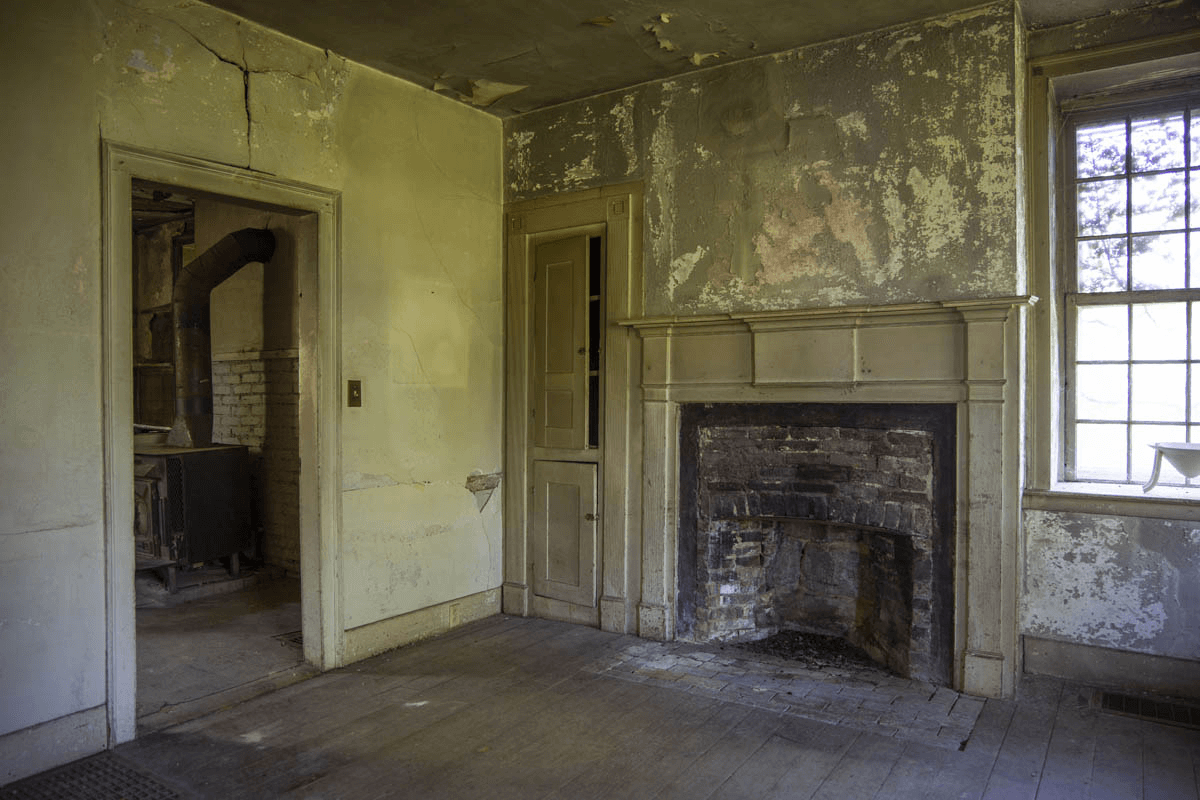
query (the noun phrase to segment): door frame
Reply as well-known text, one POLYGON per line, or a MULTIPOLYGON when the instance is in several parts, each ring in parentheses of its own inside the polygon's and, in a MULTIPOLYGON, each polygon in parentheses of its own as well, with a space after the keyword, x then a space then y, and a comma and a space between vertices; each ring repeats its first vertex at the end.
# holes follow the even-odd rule
POLYGON ((344 632, 339 551, 341 519, 340 469, 340 193, 205 160, 154 151, 106 140, 102 146, 102 413, 104 458, 107 709, 109 748, 136 737, 136 625, 134 576, 136 560, 133 537, 133 408, 131 187, 134 178, 180 187, 191 191, 317 214, 317 256, 315 265, 299 269, 299 362, 301 610, 305 661, 327 670, 342 664, 344 632))
POLYGON ((617 322, 642 316, 642 184, 630 183, 514 203, 506 207, 506 259, 505 516, 503 611, 527 617, 535 612, 530 517, 530 394, 532 331, 531 298, 533 261, 537 244, 601 224, 605 226, 605 336, 603 362, 603 439, 601 443, 600 520, 597 554, 600 572, 599 627, 606 631, 636 633, 641 579, 640 471, 641 455, 640 384, 641 356, 635 334, 617 322))

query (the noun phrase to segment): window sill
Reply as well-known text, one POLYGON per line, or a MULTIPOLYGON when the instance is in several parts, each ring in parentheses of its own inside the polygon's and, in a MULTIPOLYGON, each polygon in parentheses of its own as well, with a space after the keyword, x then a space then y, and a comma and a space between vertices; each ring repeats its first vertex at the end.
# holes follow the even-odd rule
POLYGON ((1189 488, 1158 486, 1149 493, 1143 493, 1140 485, 1120 485, 1097 483, 1072 482, 1054 484, 1050 490, 1025 490, 1023 497, 1023 509, 1034 510, 1200 521, 1200 488, 1189 488))

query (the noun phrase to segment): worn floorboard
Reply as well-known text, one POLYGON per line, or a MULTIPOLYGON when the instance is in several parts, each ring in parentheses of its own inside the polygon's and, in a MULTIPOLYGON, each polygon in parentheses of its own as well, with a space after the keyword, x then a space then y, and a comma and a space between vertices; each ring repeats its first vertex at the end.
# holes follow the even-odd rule
MULTIPOLYGON (((1200 732, 1097 711, 1089 706, 1085 689, 1042 678, 1025 678, 1017 700, 986 701, 962 750, 897 735, 881 722, 900 713, 883 708, 879 732, 790 714, 784 708, 702 693, 684 670, 673 683, 669 664, 652 677, 608 672, 606 666, 639 640, 561 623, 498 616, 148 735, 118 749, 120 756, 192 800, 254 798, 517 798, 533 800, 668 799, 930 798, 936 800, 993 798, 1193 798, 1200 772, 1200 732)), ((845 702, 840 676, 830 675, 827 694, 845 702)))
POLYGON ((1065 688, 1060 695, 1054 728, 1048 746, 1046 759, 1038 785, 1038 796, 1055 797, 1064 800, 1085 800, 1089 796, 1094 760, 1097 710, 1088 707, 1088 696, 1078 691, 1065 688))
POLYGON ((1035 798, 1056 718, 1062 687, 1060 682, 1037 678, 1029 680, 1022 688, 1022 695, 1007 729, 997 757, 987 781, 983 796, 987 800, 1014 800, 1035 798))

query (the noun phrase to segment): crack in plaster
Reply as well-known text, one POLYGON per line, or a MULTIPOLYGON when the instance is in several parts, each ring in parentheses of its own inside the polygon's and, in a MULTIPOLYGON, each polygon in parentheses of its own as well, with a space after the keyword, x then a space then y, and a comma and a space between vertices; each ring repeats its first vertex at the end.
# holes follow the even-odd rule
MULTIPOLYGON (((286 75, 312 85, 326 96, 326 103, 317 111, 308 110, 309 119, 329 119, 332 115, 332 104, 337 94, 337 86, 328 86, 321 78, 317 69, 307 74, 302 74, 279 68, 250 68, 241 21, 236 22, 234 29, 241 52, 240 61, 227 57, 210 45, 198 34, 183 23, 168 16, 122 2, 123 6, 133 11, 151 16, 168 23, 184 33, 219 62, 235 67, 241 71, 243 80, 243 108, 246 119, 246 160, 243 166, 247 169, 254 169, 251 165, 253 152, 252 137, 254 122, 251 104, 251 75, 286 75)), ((335 55, 327 48, 322 51, 325 57, 321 69, 329 69, 335 55)), ((167 47, 168 61, 172 69, 165 77, 168 81, 179 69, 170 59, 173 53, 167 47)), ((145 60, 145 53, 140 50, 133 50, 134 54, 145 60)), ((147 72, 152 65, 147 62, 142 68, 147 72)))

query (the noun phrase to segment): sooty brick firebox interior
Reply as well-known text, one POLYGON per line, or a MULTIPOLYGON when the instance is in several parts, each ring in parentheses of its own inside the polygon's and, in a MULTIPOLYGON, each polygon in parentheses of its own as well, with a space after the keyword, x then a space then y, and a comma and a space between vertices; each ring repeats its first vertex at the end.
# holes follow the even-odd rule
POLYGON ((843 636, 901 675, 949 685, 953 631, 953 595, 956 409, 953 404, 776 403, 735 404, 699 403, 681 407, 678 584, 679 638, 701 641, 759 638, 785 629, 843 636))

